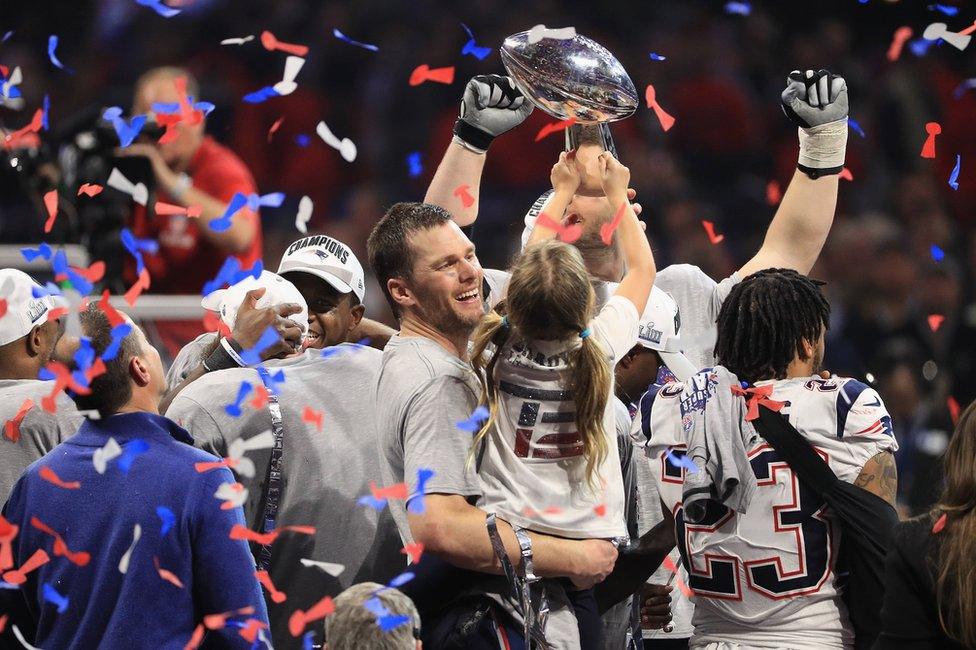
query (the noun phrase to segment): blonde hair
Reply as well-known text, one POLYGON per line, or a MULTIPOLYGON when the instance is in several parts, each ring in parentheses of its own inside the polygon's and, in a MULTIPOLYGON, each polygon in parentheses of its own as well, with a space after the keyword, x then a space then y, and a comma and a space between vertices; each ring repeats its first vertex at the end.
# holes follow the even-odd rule
MULTIPOLYGON (((582 257, 577 249, 554 239, 526 248, 513 268, 506 298, 507 322, 495 311, 488 314, 474 332, 472 362, 482 387, 481 404, 489 409, 490 416, 475 438, 469 462, 498 418, 498 401, 495 388, 494 371, 499 351, 514 331, 525 339, 558 340, 578 337, 587 328, 595 309, 595 295, 582 257), (495 352, 486 360, 485 352, 490 342, 494 344, 495 352)), ((570 376, 566 389, 572 394, 576 409, 575 424, 583 442, 587 478, 593 486, 596 470, 606 457, 608 446, 603 420, 610 394, 612 377, 609 357, 592 336, 586 336, 569 358, 570 376)))
POLYGON ((948 447, 943 461, 944 465, 945 485, 939 501, 933 511, 935 518, 945 513, 947 520, 941 534, 944 538, 938 554, 936 592, 940 624, 949 637, 968 648, 976 648, 976 401, 963 412, 948 447))
POLYGON ((416 647, 415 631, 420 628, 420 617, 412 600, 400 591, 377 583, 365 582, 350 586, 335 599, 335 612, 325 619, 326 644, 329 650, 355 650, 359 648, 369 648, 375 650, 408 650, 416 647), (392 615, 408 616, 411 621, 385 632, 379 625, 377 615, 364 605, 374 597, 392 615))

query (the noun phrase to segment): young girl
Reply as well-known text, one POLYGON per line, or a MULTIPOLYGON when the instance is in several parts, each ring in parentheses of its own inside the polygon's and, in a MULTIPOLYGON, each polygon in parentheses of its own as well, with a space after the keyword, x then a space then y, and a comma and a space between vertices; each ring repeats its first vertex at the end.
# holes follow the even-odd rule
MULTIPOLYGON (((581 255, 573 246, 554 240, 556 223, 541 217, 525 250, 515 264, 507 291, 505 318, 492 311, 474 333, 473 364, 482 381, 482 403, 489 408, 490 417, 475 439, 483 495, 478 506, 515 526, 547 534, 579 539, 594 538, 612 539, 626 536, 623 484, 615 446, 613 413, 610 399, 613 393, 613 366, 636 344, 639 314, 643 312, 656 274, 651 249, 625 194, 631 173, 607 152, 599 157, 600 175, 613 219, 607 224, 581 224, 583 228, 599 228, 609 236, 615 226, 627 271, 612 298, 595 314, 595 295, 581 255), (489 344, 494 344, 495 354, 485 354, 489 344)), ((546 212, 561 216, 580 183, 572 154, 562 154, 551 175, 555 192, 546 212)), ((569 594, 577 614, 583 649, 599 641, 599 620, 591 590, 569 594)))

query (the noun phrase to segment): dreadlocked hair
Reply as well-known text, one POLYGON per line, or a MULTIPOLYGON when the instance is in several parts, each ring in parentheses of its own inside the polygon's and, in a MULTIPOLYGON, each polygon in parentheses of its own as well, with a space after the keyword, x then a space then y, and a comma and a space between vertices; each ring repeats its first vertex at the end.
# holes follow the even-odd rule
POLYGON ((717 362, 736 374, 739 379, 752 383, 760 380, 785 378, 788 366, 797 354, 804 359, 804 341, 813 345, 828 327, 830 306, 820 289, 823 283, 806 277, 790 269, 765 269, 750 275, 735 286, 723 303, 717 322, 718 335, 714 352, 717 362))
MULTIPOLYGON (((586 329, 595 309, 595 295, 581 255, 574 247, 551 239, 526 248, 512 269, 506 300, 507 317, 503 319, 497 312, 488 313, 473 334, 472 363, 482 387, 481 404, 489 409, 489 417, 475 438, 469 463, 498 417, 498 403, 494 375, 498 352, 515 332, 524 339, 550 340, 575 339, 586 329), (486 358, 489 344, 493 345, 494 351, 486 358)), ((596 470, 606 457, 609 447, 603 421, 612 383, 610 358, 592 336, 582 338, 580 347, 569 354, 570 377, 565 388, 572 394, 575 405, 575 425, 583 443, 587 478, 591 485, 595 485, 596 470)))

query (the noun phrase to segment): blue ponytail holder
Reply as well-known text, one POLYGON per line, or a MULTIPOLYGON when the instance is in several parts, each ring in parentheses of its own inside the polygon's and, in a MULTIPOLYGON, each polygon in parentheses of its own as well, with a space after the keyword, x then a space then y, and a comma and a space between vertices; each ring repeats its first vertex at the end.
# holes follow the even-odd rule
POLYGON ((581 331, 579 335, 581 339, 585 339, 591 335, 592 334, 591 329, 588 327, 581 331))

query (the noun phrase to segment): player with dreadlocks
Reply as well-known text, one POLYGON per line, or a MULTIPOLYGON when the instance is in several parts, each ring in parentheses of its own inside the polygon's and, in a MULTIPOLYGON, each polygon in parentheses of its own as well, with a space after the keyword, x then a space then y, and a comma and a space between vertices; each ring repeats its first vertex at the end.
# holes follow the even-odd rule
POLYGON ((644 396, 632 436, 645 441, 664 512, 673 519, 675 538, 697 600, 690 648, 786 648, 797 650, 852 647, 854 635, 836 568, 841 532, 840 522, 818 494, 806 486, 746 419, 748 410, 740 395, 769 404, 781 403, 781 412, 827 463, 836 476, 894 503, 897 482, 893 454, 897 448, 888 414, 876 391, 859 381, 819 374, 830 310, 817 282, 789 269, 766 269, 750 275, 732 289, 719 312, 715 353, 719 366, 698 373, 686 383, 670 384, 644 396), (736 455, 743 460, 737 483, 739 496, 725 494, 711 483, 715 463, 728 472, 736 455), (684 452, 695 447, 695 461, 703 457, 698 453, 700 422, 708 428, 707 472, 694 465, 684 452), (703 502, 689 484, 709 486, 703 502), (743 391, 739 381, 749 382, 743 391))

